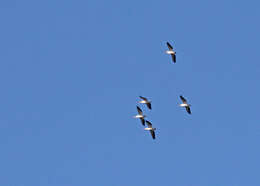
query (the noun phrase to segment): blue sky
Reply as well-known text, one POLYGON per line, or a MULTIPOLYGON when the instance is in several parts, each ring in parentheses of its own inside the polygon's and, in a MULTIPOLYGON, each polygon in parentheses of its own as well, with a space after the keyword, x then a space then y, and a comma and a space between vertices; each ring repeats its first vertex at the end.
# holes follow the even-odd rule
POLYGON ((259 22, 259 1, 231 1, 227 0, 211 1, 202 0, 192 1, 154 1, 124 1, 86 0, 62 1, 4 0, 0 2, 1 37, 0 74, 0 111, 1 115, 0 120, 0 185, 11 186, 87 186, 142 186, 146 185, 153 186, 259 186, 260 129, 259 116, 259 75, 260 71, 259 58, 260 29, 259 22), (152 99, 152 112, 141 106, 156 129, 157 140, 153 140, 148 132, 144 131, 140 121, 133 118, 140 95, 152 99), (177 52, 177 63, 173 65, 169 56, 165 54, 167 40, 171 43, 177 52), (183 108, 178 107, 180 94, 189 100, 192 106, 192 115, 188 115, 183 108))

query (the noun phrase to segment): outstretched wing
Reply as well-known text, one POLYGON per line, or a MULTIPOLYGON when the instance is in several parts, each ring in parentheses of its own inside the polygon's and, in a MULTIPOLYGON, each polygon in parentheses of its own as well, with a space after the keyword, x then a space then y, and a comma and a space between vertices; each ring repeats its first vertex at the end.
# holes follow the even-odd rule
POLYGON ((166 43, 169 49, 169 50, 173 50, 173 48, 169 42, 166 43))
POLYGON ((150 130, 150 132, 152 136, 153 139, 155 139, 155 131, 154 130, 150 130))
POLYGON ((147 123, 148 128, 152 128, 152 123, 146 120, 146 125, 147 123))
POLYGON ((146 104, 149 109, 153 109, 151 107, 151 103, 149 102, 147 103, 146 104))
POLYGON ((190 106, 189 108, 187 105, 186 110, 189 114, 191 114, 190 106))
POLYGON ((176 54, 171 54, 173 62, 176 63, 176 54))
POLYGON ((183 103, 187 103, 187 101, 181 94, 180 99, 181 99, 183 103))
POLYGON ((145 126, 145 120, 142 118, 140 118, 142 125, 145 126))
POLYGON ((147 98, 140 96, 139 97, 145 101, 148 101, 147 98))
POLYGON ((143 115, 143 113, 141 109, 139 109, 141 108, 137 106, 137 110, 140 115, 143 115))

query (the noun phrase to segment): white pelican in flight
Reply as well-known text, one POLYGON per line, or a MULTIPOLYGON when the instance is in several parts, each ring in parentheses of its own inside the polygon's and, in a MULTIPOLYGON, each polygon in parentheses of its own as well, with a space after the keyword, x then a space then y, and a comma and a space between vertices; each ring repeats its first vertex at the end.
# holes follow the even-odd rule
POLYGON ((190 106, 192 105, 188 104, 186 99, 181 95, 180 98, 181 99, 183 103, 179 105, 182 107, 185 107, 187 112, 190 114, 191 114, 190 106))
POLYGON ((143 130, 147 130, 150 131, 151 134, 153 139, 155 139, 155 132, 156 128, 153 128, 151 122, 150 122, 146 120, 147 127, 143 130))
POLYGON ((139 118, 141 121, 143 126, 144 125, 145 127, 145 120, 143 119, 147 116, 143 115, 143 114, 142 110, 137 106, 137 109, 138 113, 135 117, 134 115, 134 118, 139 118))
POLYGON ((149 109, 153 109, 151 107, 151 100, 150 102, 147 98, 140 96, 139 96, 142 100, 138 102, 141 103, 146 104, 149 109))
POLYGON ((175 64, 176 62, 176 53, 173 49, 173 48, 169 42, 165 43, 167 44, 169 50, 166 51, 166 53, 172 56, 172 60, 175 64))

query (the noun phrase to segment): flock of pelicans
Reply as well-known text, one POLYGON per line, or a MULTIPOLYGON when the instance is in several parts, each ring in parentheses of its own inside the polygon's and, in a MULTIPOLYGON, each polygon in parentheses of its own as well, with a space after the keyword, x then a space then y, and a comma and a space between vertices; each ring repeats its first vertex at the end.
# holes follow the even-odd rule
MULTIPOLYGON (((151 134, 153 139, 155 139, 155 132, 156 128, 153 128, 152 123, 146 120, 145 121, 146 115, 143 114, 143 112, 139 106, 137 106, 137 108, 138 114, 133 118, 138 118, 140 119, 143 126, 145 126, 145 122, 146 124, 148 126, 143 129, 149 131, 150 131, 151 134)), ((191 114, 190 104, 188 104, 187 100, 181 95, 180 94, 180 98, 182 102, 182 103, 178 105, 181 107, 185 107, 186 110, 188 114, 191 114)), ((173 48, 169 42, 166 43, 169 50, 166 51, 167 54, 171 55, 173 63, 176 63, 176 53, 173 49, 173 48)), ((139 102, 139 103, 144 104, 151 110, 152 109, 151 102, 151 101, 144 97, 140 96, 138 96, 142 99, 139 102)))

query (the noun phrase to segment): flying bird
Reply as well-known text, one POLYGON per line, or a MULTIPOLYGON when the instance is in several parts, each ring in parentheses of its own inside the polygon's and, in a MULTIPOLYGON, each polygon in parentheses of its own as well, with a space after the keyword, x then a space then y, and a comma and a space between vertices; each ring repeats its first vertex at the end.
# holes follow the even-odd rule
POLYGON ((155 132, 156 128, 153 128, 151 122, 150 122, 146 120, 147 127, 143 130, 147 130, 150 131, 151 134, 153 139, 155 139, 155 132))
POLYGON ((187 112, 190 114, 191 114, 190 106, 192 105, 188 104, 186 99, 181 95, 180 98, 181 99, 183 103, 179 105, 182 107, 185 107, 187 112))
POLYGON ((150 102, 147 98, 140 96, 139 96, 142 100, 138 102, 141 103, 146 104, 149 109, 153 109, 151 107, 151 100, 150 102))
POLYGON ((134 118, 139 118, 140 119, 143 126, 145 126, 145 120, 143 119, 147 116, 143 115, 142 109, 141 111, 140 107, 137 106, 137 109, 138 113, 135 117, 134 115, 134 118))
POLYGON ((176 53, 173 49, 173 48, 169 42, 165 43, 167 44, 169 50, 166 51, 166 53, 172 56, 172 60, 175 64, 176 62, 176 53))

